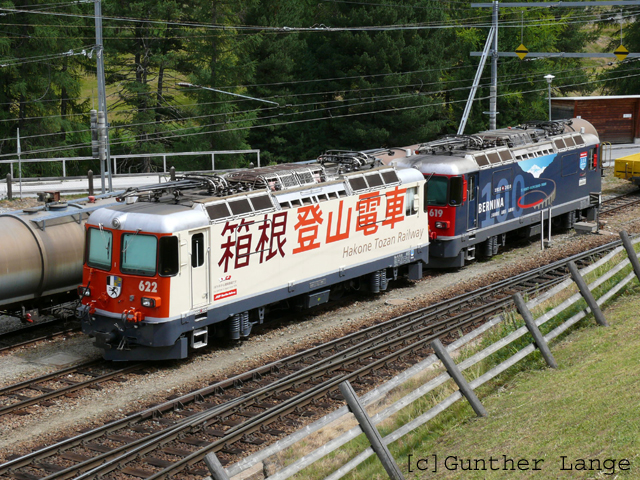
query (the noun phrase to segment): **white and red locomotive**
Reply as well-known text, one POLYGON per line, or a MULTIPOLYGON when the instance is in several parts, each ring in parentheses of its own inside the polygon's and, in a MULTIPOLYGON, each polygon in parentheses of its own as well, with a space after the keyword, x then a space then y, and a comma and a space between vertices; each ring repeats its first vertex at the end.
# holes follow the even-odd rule
MULTIPOLYGON (((83 332, 94 336, 106 359, 119 360, 185 359, 190 348, 205 347, 211 334, 236 339, 247 336, 256 322, 262 322, 267 305, 285 301, 300 307, 311 307, 328 301, 330 294, 346 285, 375 292, 386 289, 388 280, 407 272, 411 278, 420 278, 423 264, 428 262, 428 220, 423 207, 426 181, 417 169, 371 168, 374 156, 341 154, 335 156, 364 159, 367 169, 330 177, 322 166, 283 165, 253 169, 220 176, 192 176, 125 194, 122 204, 96 211, 88 221, 81 310, 83 332)), ((347 170, 358 165, 347 163, 347 170)))

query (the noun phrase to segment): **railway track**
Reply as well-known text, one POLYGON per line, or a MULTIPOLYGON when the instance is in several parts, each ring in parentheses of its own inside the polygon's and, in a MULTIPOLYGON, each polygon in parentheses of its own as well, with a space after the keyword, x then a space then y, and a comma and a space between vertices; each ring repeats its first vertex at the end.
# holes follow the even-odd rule
POLYGON ((45 340, 49 340, 75 332, 80 331, 79 325, 67 327, 63 320, 54 320, 54 321, 30 325, 13 331, 3 332, 0 336, 0 353, 21 347, 27 346, 45 340))
POLYGON ((640 203, 640 190, 635 190, 635 191, 625 194, 613 197, 603 201, 600 210, 600 216, 609 215, 617 211, 630 206, 636 205, 640 203))
POLYGON ((25 346, 80 330, 80 324, 74 316, 78 301, 71 301, 54 306, 41 311, 42 319, 33 323, 22 324, 20 328, 0 332, 0 353, 15 348, 25 346))
POLYGON ((42 407, 48 407, 53 405, 52 400, 62 396, 75 397, 78 391, 88 388, 101 389, 101 384, 110 381, 126 382, 126 375, 135 372, 139 372, 145 369, 145 364, 128 365, 124 368, 117 368, 103 361, 94 361, 67 368, 0 389, 0 416, 12 413, 20 415, 29 415, 28 408, 36 404, 42 407))
MULTIPOLYGON (((428 345, 435 338, 451 339, 511 305, 511 295, 517 291, 531 294, 554 285, 566 278, 566 259, 490 286, 390 320, 182 396, 178 397, 108 424, 0 464, 0 478, 12 478, 20 480, 77 478, 88 479, 116 473, 118 478, 145 478, 149 479, 197 477, 208 474, 201 461, 210 450, 217 452, 223 463, 231 462, 262 444, 274 440, 301 423, 301 419, 321 416, 342 401, 336 393, 338 384, 348 378, 357 390, 366 390, 430 355, 428 345)), ((615 242, 572 257, 575 262, 585 265, 620 243, 615 242)))

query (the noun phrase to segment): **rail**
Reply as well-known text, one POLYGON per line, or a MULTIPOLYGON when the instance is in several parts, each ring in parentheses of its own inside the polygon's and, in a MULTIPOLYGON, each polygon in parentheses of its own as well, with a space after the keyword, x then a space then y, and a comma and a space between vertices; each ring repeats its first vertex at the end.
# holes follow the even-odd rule
MULTIPOLYGON (((631 263, 633 270, 594 302, 592 304, 598 319, 599 307, 615 295, 634 278, 640 279, 640 265, 633 244, 640 243, 640 238, 630 241, 625 232, 620 232, 624 246, 618 247, 595 263, 579 271, 575 268, 575 275, 563 281, 545 293, 528 302, 523 315, 560 294, 575 283, 580 286, 583 277, 613 260, 615 256, 625 250, 629 256, 615 265, 588 286, 588 292, 592 291, 619 273, 631 263)), ((345 406, 294 433, 224 469, 210 470, 214 479, 219 480, 238 475, 270 457, 293 447, 313 433, 334 422, 350 421, 349 409, 345 406)), ((363 431, 360 426, 356 426, 341 435, 330 440, 308 454, 269 476, 269 480, 286 480, 359 436, 363 431)), ((438 361, 438 357, 434 354, 359 399, 363 407, 382 400, 392 390, 423 373, 438 361)), ((370 420, 375 425, 389 418, 444 383, 453 376, 448 373, 444 373, 429 381, 375 415, 370 420)), ((462 388, 447 398, 382 439, 383 444, 387 446, 431 420, 463 397, 462 388)), ((457 368, 463 372, 531 331, 528 326, 523 326, 458 364, 457 368)), ((467 384, 474 390, 537 350, 535 341, 520 350, 509 358, 467 384)), ((591 293, 578 292, 534 320, 533 330, 550 321, 584 297, 589 305, 591 293)), ((452 353, 504 321, 504 315, 499 315, 445 347, 447 353, 452 353)), ((373 448, 369 447, 325 478, 335 480, 342 477, 374 454, 373 448)), ((543 336, 544 344, 557 337, 586 316, 593 309, 586 307, 543 336)), ((213 464, 213 453, 208 453, 207 465, 213 464)))

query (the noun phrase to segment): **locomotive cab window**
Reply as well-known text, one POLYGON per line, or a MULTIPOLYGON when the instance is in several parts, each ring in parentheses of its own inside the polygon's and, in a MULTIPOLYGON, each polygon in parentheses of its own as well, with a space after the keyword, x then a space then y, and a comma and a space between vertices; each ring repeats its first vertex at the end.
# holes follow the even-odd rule
POLYGON ((121 241, 122 248, 121 253, 121 265, 120 269, 122 273, 149 276, 155 275, 156 271, 157 245, 158 242, 155 236, 132 233, 123 233, 121 241))
POLYGON ((454 206, 461 205, 463 201, 463 177, 452 177, 450 180, 450 191, 449 204, 454 206))
POLYGON ((406 193, 405 212, 405 216, 409 216, 417 214, 418 208, 416 202, 418 198, 417 194, 418 190, 415 186, 407 189, 406 193))
POLYGON ((162 276, 175 276, 179 271, 178 237, 174 236, 166 236, 159 239, 159 274, 162 276))
POLYGON ((99 228, 89 228, 87 232, 86 262, 88 266, 104 270, 111 270, 112 254, 112 232, 99 228))
POLYGON ((446 177, 438 176, 432 176, 426 185, 427 193, 425 197, 426 205, 435 206, 444 206, 448 204, 447 200, 448 186, 448 180, 446 177))
POLYGON ((204 233, 199 233, 192 236, 191 243, 192 243, 191 248, 192 255, 191 258, 192 267, 196 268, 204 264, 204 233))

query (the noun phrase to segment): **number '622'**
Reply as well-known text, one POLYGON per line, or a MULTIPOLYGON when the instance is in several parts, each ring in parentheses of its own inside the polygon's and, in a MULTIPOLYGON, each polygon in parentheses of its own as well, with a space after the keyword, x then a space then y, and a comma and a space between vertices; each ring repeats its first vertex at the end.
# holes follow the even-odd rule
POLYGON ((139 286, 139 290, 143 292, 157 292, 157 284, 156 282, 144 281, 140 281, 139 286))

